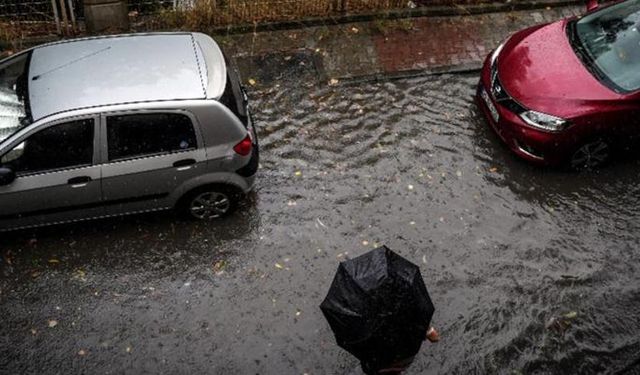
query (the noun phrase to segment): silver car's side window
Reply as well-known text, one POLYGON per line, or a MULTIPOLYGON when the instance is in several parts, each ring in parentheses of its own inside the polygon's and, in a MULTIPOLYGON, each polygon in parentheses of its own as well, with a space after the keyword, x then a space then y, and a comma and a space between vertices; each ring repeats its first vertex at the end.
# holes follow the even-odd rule
POLYGON ((197 148, 196 136, 192 122, 188 116, 177 113, 145 113, 141 114, 131 114, 111 116, 107 117, 107 131, 108 157, 109 161, 114 161, 191 150, 197 148))
POLYGON ((0 166, 12 169, 17 175, 24 174, 37 173, 54 170, 91 165, 93 161, 94 119, 84 119, 51 126, 31 135, 25 140, 0 157, 0 166))

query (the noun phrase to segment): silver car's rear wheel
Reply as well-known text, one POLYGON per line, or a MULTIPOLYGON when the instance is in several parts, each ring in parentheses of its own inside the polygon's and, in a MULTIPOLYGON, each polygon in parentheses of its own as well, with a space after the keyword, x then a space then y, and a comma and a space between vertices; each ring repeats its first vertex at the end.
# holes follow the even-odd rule
POLYGON ((201 220, 218 218, 224 216, 229 210, 231 206, 230 199, 226 194, 218 192, 205 192, 196 196, 190 203, 189 211, 194 218, 201 220))
POLYGON ((589 170, 598 168, 605 164, 610 159, 610 147, 604 140, 598 140, 598 141, 586 143, 577 150, 573 155, 570 162, 572 170, 589 170))
POLYGON ((182 211, 183 215, 189 218, 199 220, 209 220, 221 218, 228 215, 236 208, 240 194, 233 189, 225 186, 211 186, 198 189, 186 195, 179 206, 179 210, 182 211))

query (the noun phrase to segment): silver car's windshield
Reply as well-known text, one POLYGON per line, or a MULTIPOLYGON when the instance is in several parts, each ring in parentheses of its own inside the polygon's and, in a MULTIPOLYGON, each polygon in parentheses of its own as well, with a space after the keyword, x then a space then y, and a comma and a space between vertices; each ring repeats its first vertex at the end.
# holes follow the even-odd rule
POLYGON ((28 96, 28 82, 27 82, 30 53, 26 53, 0 62, 0 142, 7 138, 30 122, 28 96))
POLYGON ((640 0, 630 0, 609 7, 584 17, 575 23, 575 32, 580 46, 584 51, 589 64, 596 69, 599 77, 612 84, 620 91, 634 91, 640 89, 640 0))

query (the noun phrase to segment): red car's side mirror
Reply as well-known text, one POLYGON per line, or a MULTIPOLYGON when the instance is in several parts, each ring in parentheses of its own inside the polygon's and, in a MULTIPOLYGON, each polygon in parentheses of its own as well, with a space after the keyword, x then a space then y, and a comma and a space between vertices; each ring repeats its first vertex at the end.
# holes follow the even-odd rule
POLYGON ((587 6, 586 4, 587 10, 588 12, 597 9, 599 5, 597 0, 587 0, 587 6))

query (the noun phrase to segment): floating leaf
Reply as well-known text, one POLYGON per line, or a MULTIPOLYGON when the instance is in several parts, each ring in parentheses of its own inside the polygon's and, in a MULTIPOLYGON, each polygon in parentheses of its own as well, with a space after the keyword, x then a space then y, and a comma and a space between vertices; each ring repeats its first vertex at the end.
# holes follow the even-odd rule
POLYGON ((213 268, 212 266, 214 272, 217 274, 224 272, 225 266, 226 268, 227 262, 224 260, 220 260, 215 263, 214 262, 213 268))

